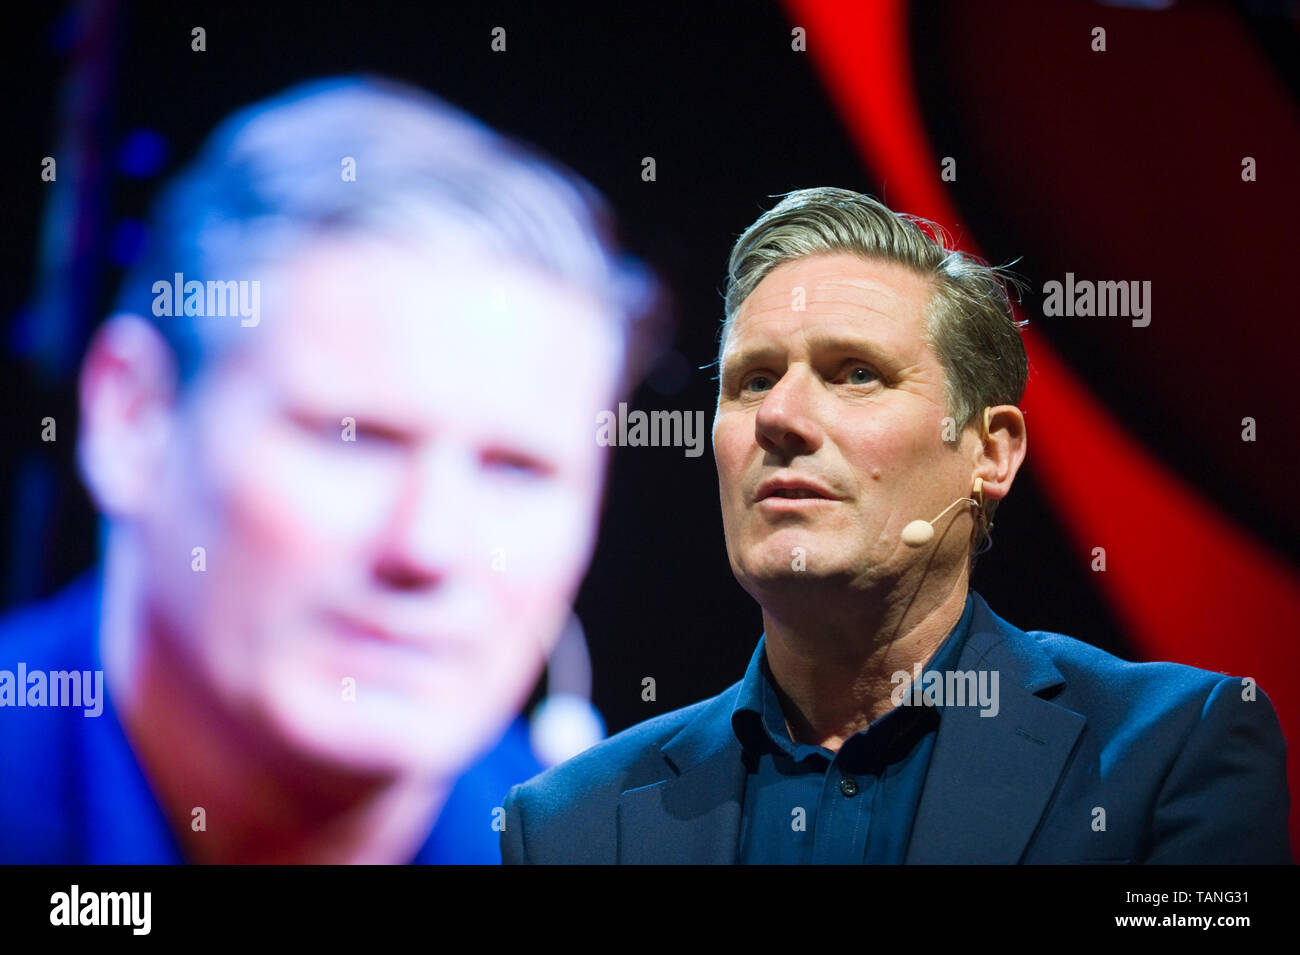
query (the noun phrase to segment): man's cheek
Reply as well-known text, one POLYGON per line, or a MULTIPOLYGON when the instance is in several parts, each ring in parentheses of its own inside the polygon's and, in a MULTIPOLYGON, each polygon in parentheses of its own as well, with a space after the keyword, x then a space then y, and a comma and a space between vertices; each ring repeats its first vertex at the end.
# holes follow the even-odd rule
POLYGON ((237 477, 236 494, 240 514, 270 541, 278 542, 305 557, 316 548, 331 541, 351 540, 373 533, 383 522, 386 506, 396 497, 396 474, 379 462, 365 461, 359 452, 349 460, 346 451, 326 454, 293 442, 267 442, 256 470, 245 471, 237 477))
POLYGON ((524 587, 557 587, 563 589, 565 579, 582 573, 588 543, 595 530, 594 488, 588 496, 556 482, 504 491, 493 497, 480 499, 475 513, 481 516, 483 545, 487 545, 491 568, 495 573, 518 579, 524 587))
POLYGON ((543 664, 572 610, 571 599, 576 586, 566 568, 552 567, 548 573, 529 575, 493 575, 490 585, 491 623, 478 638, 489 642, 488 652, 482 658, 492 660, 498 678, 503 674, 530 673, 543 664))
POLYGON ((517 645, 528 638, 524 635, 531 629, 537 629, 542 622, 557 617, 562 617, 569 608, 570 592, 572 588, 568 574, 557 574, 554 567, 550 573, 525 575, 517 571, 513 573, 491 574, 486 581, 488 606, 493 630, 499 635, 512 634, 511 641, 517 645))

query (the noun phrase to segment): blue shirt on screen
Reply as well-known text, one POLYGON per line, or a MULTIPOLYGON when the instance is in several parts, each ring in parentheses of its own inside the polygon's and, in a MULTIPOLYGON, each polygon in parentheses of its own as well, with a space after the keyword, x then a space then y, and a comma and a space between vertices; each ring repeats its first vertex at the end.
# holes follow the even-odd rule
MULTIPOLYGON (((166 819, 108 697, 99 716, 86 717, 81 707, 0 707, 0 864, 167 864, 188 862, 166 819)), ((511 786, 532 777, 543 768, 531 751, 526 720, 516 718, 499 742, 458 779, 428 836, 410 862, 417 864, 500 864, 499 833, 493 826, 493 810, 501 805, 511 786)), ((29 670, 102 670, 98 637, 101 579, 98 571, 90 571, 45 602, 16 612, 0 622, 0 669, 15 673, 19 661, 29 670)))
MULTIPOLYGON (((763 636, 742 679, 731 726, 743 748, 747 774, 741 822, 739 862, 747 864, 902 864, 942 713, 942 706, 897 706, 848 739, 836 753, 820 746, 792 742, 766 656, 763 636)), ((956 666, 970 626, 974 603, 969 593, 960 619, 923 670, 944 672, 956 666)))

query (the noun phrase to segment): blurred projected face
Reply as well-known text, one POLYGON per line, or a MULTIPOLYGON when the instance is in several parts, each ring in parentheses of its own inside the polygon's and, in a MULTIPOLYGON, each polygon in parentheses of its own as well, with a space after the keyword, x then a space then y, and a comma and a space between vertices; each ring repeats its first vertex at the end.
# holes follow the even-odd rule
POLYGON ((316 756, 370 768, 455 773, 496 737, 525 701, 564 622, 593 547, 604 466, 593 423, 613 392, 620 354, 612 324, 589 293, 510 262, 464 254, 455 258, 377 239, 354 237, 316 245, 263 277, 262 321, 255 327, 234 329, 246 340, 196 383, 151 529, 156 603, 162 602, 172 630, 183 633, 206 675, 231 705, 316 756), (198 574, 174 557, 200 544, 206 548, 206 573, 198 574))
MULTIPOLYGON (((783 264, 767 275, 740 308, 722 354, 719 397, 713 435, 726 539, 731 563, 738 580, 757 600, 783 586, 802 588, 820 580, 850 586, 899 575, 920 557, 899 540, 903 527, 914 519, 930 519, 971 488, 978 438, 969 426, 956 444, 941 440, 946 409, 943 369, 924 332, 930 285, 927 280, 898 265, 837 254, 808 257, 783 264), (803 288, 806 308, 794 308, 798 288, 803 288)), ((965 559, 971 527, 968 517, 958 517, 961 533, 940 534, 924 554, 949 567, 965 559)))

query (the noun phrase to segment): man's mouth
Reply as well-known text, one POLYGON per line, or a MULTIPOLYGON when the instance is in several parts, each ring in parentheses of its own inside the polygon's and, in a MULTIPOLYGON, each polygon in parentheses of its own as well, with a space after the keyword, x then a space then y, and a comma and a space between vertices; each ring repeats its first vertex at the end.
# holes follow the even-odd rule
POLYGON ((834 501, 839 499, 835 494, 817 482, 802 477, 775 477, 761 483, 755 495, 755 502, 786 500, 817 500, 834 501))
POLYGON ((431 631, 423 629, 416 631, 392 627, 344 614, 332 614, 333 623, 350 639, 381 645, 388 645, 436 658, 457 659, 465 657, 469 651, 469 643, 440 636, 431 631))

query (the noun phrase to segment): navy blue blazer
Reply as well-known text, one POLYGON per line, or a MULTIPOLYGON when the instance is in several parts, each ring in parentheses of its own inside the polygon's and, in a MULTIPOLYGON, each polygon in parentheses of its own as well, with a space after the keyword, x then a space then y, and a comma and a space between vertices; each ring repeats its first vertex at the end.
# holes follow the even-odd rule
MULTIPOLYGON (((1177 663, 1129 663, 1078 640, 1051 632, 1023 632, 999 617, 974 593, 974 616, 957 669, 999 671, 1000 707, 996 716, 982 716, 975 705, 944 709, 905 859, 907 864, 1198 863, 1290 863, 1285 741, 1272 705, 1258 688, 1254 700, 1243 699, 1243 680, 1177 663)), ((746 773, 731 722, 740 682, 711 699, 644 721, 509 791, 500 848, 506 863, 736 863, 746 773)))

